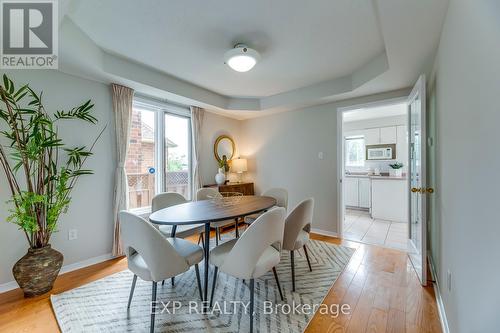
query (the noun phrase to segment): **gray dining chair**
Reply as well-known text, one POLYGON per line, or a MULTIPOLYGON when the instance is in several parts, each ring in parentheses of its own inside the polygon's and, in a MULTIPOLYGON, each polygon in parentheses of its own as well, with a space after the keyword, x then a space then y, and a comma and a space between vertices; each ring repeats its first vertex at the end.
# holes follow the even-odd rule
POLYGON ((286 212, 284 208, 275 208, 263 214, 253 223, 248 228, 239 239, 234 239, 214 248, 210 253, 210 263, 215 266, 211 295, 210 307, 212 307, 217 278, 219 270, 234 277, 241 279, 249 279, 250 297, 250 332, 253 331, 254 292, 255 280, 272 270, 275 278, 281 299, 283 300, 283 296, 279 282, 278 276, 275 268, 280 262, 286 212))
MULTIPOLYGON (((239 238, 238 226, 238 222, 235 218, 235 220, 227 220, 215 222, 211 223, 211 228, 214 228, 216 232, 216 246, 218 246, 221 238, 221 234, 220 232, 221 228, 234 224, 235 226, 236 237, 239 238)), ((200 188, 196 194, 196 201, 206 200, 210 200, 216 198, 223 198, 222 194, 217 190, 213 188, 200 188)))
MULTIPOLYGON (((145 281, 152 281, 152 304, 156 304, 157 282, 176 276, 187 271, 194 265, 200 297, 203 301, 198 263, 203 259, 203 251, 200 246, 185 240, 178 238, 165 238, 152 224, 140 217, 126 211, 120 211, 119 216, 121 237, 123 242, 123 248, 127 258, 128 269, 134 274, 127 307, 129 310, 131 304, 136 283, 138 277, 145 281)), ((155 316, 155 312, 152 307, 150 326, 150 332, 154 332, 155 316)))
POLYGON ((310 198, 302 201, 294 208, 286 218, 283 243, 283 249, 290 251, 292 279, 292 288, 295 292, 295 274, 294 251, 303 248, 310 271, 312 272, 312 268, 309 257, 306 245, 309 240, 310 228, 311 228, 314 206, 314 198, 310 198))
MULTIPOLYGON (((271 197, 275 199, 277 203, 274 207, 280 207, 285 208, 286 211, 288 208, 288 192, 286 189, 280 188, 272 188, 262 193, 262 196, 266 196, 271 197)), ((254 222, 262 213, 257 213, 259 214, 254 214, 246 216, 244 219, 245 224, 249 225, 250 224, 254 222)))

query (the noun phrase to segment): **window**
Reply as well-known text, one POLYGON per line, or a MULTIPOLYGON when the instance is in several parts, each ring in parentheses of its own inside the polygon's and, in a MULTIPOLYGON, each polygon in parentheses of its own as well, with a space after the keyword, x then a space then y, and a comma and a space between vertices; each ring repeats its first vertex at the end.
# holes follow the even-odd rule
POLYGON ((189 110, 183 108, 138 97, 134 99, 129 146, 125 167, 128 183, 129 205, 128 209, 132 210, 149 211, 154 194, 167 191, 178 192, 190 200, 191 194, 191 131, 189 110))
POLYGON ((363 167, 365 160, 365 142, 364 137, 357 136, 359 137, 346 137, 345 142, 345 167, 363 167))

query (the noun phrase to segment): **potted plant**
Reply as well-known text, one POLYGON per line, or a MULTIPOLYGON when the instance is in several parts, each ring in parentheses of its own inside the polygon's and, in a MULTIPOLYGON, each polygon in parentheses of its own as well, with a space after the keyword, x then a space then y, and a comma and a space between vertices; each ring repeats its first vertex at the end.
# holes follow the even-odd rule
POLYGON ((71 193, 79 177, 93 172, 83 168, 86 159, 92 155, 92 149, 104 130, 102 130, 89 149, 84 146, 68 148, 58 134, 58 124, 66 119, 96 124, 97 120, 91 113, 93 106, 90 100, 68 111, 57 111, 51 115, 45 109, 42 102, 42 93, 37 94, 27 84, 17 89, 7 75, 3 75, 3 82, 0 86, 0 164, 4 172, 12 196, 9 202, 12 206, 7 221, 16 224, 25 234, 29 247, 28 252, 13 266, 13 275, 24 292, 25 297, 37 296, 51 290, 63 262, 63 254, 51 248, 50 239, 53 232, 57 231, 57 225, 60 215, 67 212, 71 199, 71 193))
POLYGON ((402 172, 403 164, 399 162, 397 162, 393 164, 389 164, 390 168, 389 172, 390 176, 396 177, 400 177, 402 176, 402 172))

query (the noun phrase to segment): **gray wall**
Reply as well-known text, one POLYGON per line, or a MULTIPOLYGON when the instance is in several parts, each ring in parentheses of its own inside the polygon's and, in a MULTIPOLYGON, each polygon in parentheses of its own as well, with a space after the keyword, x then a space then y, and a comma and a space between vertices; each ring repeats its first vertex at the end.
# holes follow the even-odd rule
MULTIPOLYGON (((239 156, 239 152, 242 144, 240 136, 241 126, 241 121, 229 118, 208 112, 205 112, 203 127, 201 133, 202 142, 200 156, 201 161, 200 166, 203 185, 215 184, 215 176, 218 170, 218 165, 213 152, 213 146, 215 141, 219 135, 229 135, 235 141, 236 149, 235 157, 239 156)), ((228 175, 230 180, 234 180, 234 175, 228 175)))
POLYGON ((242 156, 248 158, 249 171, 244 177, 255 182, 257 194, 271 187, 283 187, 289 189, 289 207, 292 208, 302 200, 308 197, 314 197, 316 206, 313 228, 333 233, 337 233, 337 186, 338 182, 337 169, 337 108, 356 105, 409 95, 407 89, 383 94, 376 95, 276 114, 264 117, 243 121, 241 130, 243 143, 241 152, 242 156), (318 157, 318 152, 323 152, 324 157, 321 161, 318 157))
MULTIPOLYGON (((51 241, 52 246, 64 254, 64 265, 70 264, 110 253, 113 227, 112 218, 113 177, 115 156, 114 145, 114 129, 111 110, 110 88, 103 84, 78 78, 55 71, 29 70, 19 70, 6 72, 18 85, 28 83, 36 91, 43 91, 43 101, 48 112, 74 107, 90 98, 95 104, 94 112, 100 124, 96 126, 68 121, 62 121, 60 128, 60 134, 69 145, 86 145, 91 144, 103 126, 109 124, 94 151, 95 155, 88 160, 87 167, 95 171, 95 175, 85 176, 80 179, 72 195, 73 201, 67 214, 61 217, 57 232, 53 234, 51 241), (68 241, 68 229, 78 229, 78 240, 68 241)), ((10 197, 3 171, 0 171, 0 284, 14 280, 10 270, 14 263, 26 253, 28 245, 24 235, 16 225, 4 221, 11 206, 5 203, 10 197)))
POLYGON ((436 81, 434 94, 436 113, 437 175, 436 179, 438 215, 440 234, 440 239, 432 244, 432 255, 436 258, 439 281, 451 332, 497 332, 500 326, 500 289, 499 285, 500 267, 500 221, 498 211, 500 200, 500 165, 499 144, 500 108, 499 104, 500 86, 500 2, 496 0, 451 0, 445 21, 435 67, 436 81), (452 273, 451 292, 447 291, 447 270, 452 273))

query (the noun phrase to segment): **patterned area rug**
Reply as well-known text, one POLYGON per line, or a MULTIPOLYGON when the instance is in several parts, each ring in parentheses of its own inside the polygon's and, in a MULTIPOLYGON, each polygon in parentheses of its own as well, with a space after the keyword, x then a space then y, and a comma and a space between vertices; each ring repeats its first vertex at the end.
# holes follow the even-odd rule
MULTIPOLYGON (((293 311, 293 305, 301 304, 320 305, 332 285, 344 269, 355 250, 350 248, 319 241, 310 240, 308 249, 313 271, 309 272, 306 259, 302 250, 295 254, 296 292, 292 292, 289 253, 285 250, 277 270, 285 300, 281 301, 272 271, 255 281, 255 305, 254 332, 303 332, 314 314, 314 310, 293 311)), ((127 270, 63 293, 51 296, 52 304, 61 332, 148 332, 150 324, 151 298, 151 282, 146 282, 138 278, 130 310, 126 310, 133 274, 127 270)), ((170 281, 166 281, 164 285, 158 284, 158 301, 163 303, 158 304, 155 324, 156 332, 249 332, 249 317, 247 308, 249 297, 248 281, 244 282, 219 272, 214 299, 216 303, 210 314, 202 314, 202 306, 199 298, 194 267, 189 270, 176 278, 175 288, 171 286, 170 281)), ((201 262, 200 271, 203 280, 203 266, 201 262)), ((211 291, 212 272, 211 270, 209 285, 211 291)))

